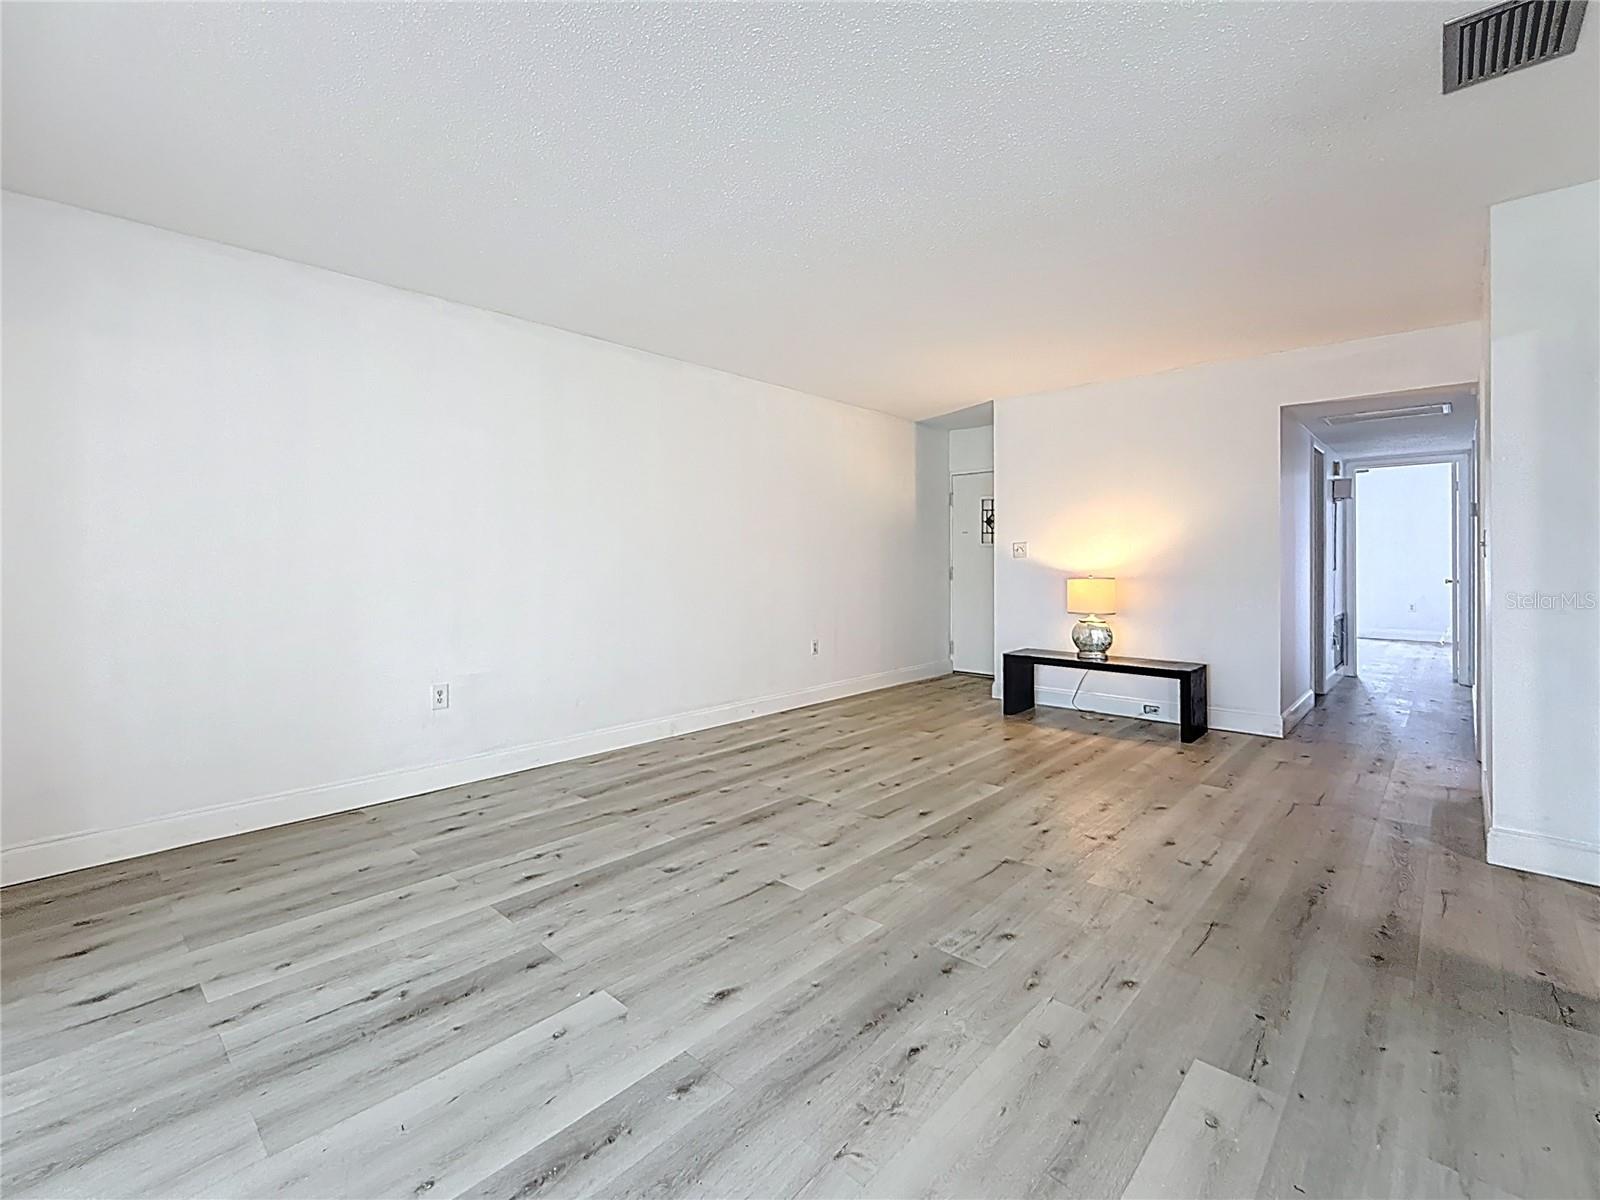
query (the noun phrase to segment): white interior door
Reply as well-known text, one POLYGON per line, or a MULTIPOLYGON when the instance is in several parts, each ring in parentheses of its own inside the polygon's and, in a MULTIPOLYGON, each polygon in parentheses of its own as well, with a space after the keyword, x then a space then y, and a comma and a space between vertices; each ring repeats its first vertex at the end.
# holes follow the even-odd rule
POLYGON ((985 472, 951 476, 950 497, 950 586, 951 608, 950 631, 952 666, 957 671, 994 675, 994 614, 993 473, 985 472))

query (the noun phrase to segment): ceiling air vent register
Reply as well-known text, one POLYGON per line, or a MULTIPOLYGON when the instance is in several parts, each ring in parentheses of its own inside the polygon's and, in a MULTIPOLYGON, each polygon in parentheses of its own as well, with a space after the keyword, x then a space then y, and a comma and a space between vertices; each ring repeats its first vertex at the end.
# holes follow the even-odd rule
POLYGON ((1586 0, 1512 0, 1445 24, 1443 31, 1443 91, 1447 93, 1570 53, 1576 48, 1586 0))
POLYGON ((1449 415, 1452 411, 1451 403, 1435 403, 1331 415, 1322 418, 1324 424, 1331 427, 1373 421, 1408 418, 1449 415))

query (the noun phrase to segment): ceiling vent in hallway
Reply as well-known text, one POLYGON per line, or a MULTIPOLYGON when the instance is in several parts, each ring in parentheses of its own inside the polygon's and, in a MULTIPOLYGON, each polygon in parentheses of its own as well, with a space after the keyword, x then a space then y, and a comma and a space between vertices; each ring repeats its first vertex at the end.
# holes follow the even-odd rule
POLYGON ((1445 24, 1443 32, 1443 91, 1447 93, 1570 53, 1576 48, 1586 0, 1512 0, 1445 24))
POLYGON ((1443 416, 1451 413, 1452 405, 1448 403, 1428 404, 1332 415, 1323 417, 1324 424, 1331 427, 1372 421, 1433 416, 1443 416))

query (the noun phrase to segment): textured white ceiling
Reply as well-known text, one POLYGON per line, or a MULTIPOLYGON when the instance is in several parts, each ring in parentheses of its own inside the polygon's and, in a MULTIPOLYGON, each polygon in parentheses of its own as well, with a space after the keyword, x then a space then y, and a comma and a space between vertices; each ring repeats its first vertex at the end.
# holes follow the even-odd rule
POLYGON ((7 187, 508 313, 871 407, 921 418, 1003 395, 1477 317, 1488 203, 1600 175, 1595 18, 1573 57, 1441 97, 1440 24, 1475 4, 1389 3, 500 5, 4 4, 4 180, 7 187))
POLYGON ((1476 431, 1477 406, 1475 386, 1466 387, 1429 389, 1389 395, 1300 405, 1285 409, 1329 449, 1344 457, 1449 454, 1471 449, 1476 431), (1442 415, 1384 419, 1328 426, 1324 417, 1389 410, 1441 402, 1450 404, 1451 412, 1442 415))

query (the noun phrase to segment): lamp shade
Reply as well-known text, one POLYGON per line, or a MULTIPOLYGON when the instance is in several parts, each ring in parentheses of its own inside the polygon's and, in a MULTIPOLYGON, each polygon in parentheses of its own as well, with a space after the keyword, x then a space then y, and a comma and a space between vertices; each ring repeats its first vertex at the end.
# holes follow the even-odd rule
POLYGON ((1114 578, 1100 577, 1082 577, 1067 579, 1067 611, 1074 613, 1100 615, 1116 612, 1116 582, 1114 578))

